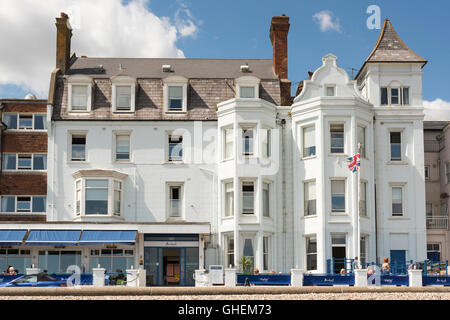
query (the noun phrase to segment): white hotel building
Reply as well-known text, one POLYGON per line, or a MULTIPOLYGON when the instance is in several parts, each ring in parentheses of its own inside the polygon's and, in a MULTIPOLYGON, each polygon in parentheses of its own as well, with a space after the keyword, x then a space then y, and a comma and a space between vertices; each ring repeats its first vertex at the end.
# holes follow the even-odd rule
POLYGON ((337 64, 337 59, 332 53, 322 58, 322 66, 300 85, 292 102, 287 74, 287 39, 289 17, 273 17, 270 32, 274 52, 273 59, 216 60, 212 59, 151 59, 95 58, 69 56, 71 33, 66 14, 57 19, 57 67, 52 74, 48 106, 48 154, 47 221, 36 223, 3 223, 1 229, 27 230, 20 246, 30 248, 33 263, 52 272, 64 272, 63 267, 70 262, 88 272, 99 264, 109 271, 134 267, 146 268, 148 285, 193 285, 193 270, 215 264, 237 266, 241 256, 250 257, 261 272, 273 270, 286 272, 295 267, 311 272, 326 273, 328 259, 359 256, 366 262, 378 262, 385 257, 397 261, 426 260, 425 198, 421 69, 427 61, 413 53, 399 38, 387 19, 375 47, 354 81, 337 64), (359 142, 361 146, 360 197, 358 202, 358 179, 347 167, 346 159, 355 154, 359 142), (61 263, 64 252, 69 252, 66 264, 61 263))

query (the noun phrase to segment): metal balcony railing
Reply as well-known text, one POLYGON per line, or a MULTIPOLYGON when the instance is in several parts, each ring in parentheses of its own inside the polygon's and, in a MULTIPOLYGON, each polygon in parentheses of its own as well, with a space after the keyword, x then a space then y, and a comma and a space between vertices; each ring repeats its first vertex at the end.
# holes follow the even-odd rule
POLYGON ((427 229, 442 229, 447 230, 448 228, 448 216, 433 216, 431 217, 427 217, 426 220, 426 225, 427 229))

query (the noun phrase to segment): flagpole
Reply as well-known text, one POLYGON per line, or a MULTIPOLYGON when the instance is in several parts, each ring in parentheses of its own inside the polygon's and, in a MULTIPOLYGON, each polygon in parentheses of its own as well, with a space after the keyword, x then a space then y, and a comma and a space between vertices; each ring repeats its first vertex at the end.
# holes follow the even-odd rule
MULTIPOLYGON (((361 190, 360 176, 361 164, 361 159, 359 159, 360 165, 357 171, 357 213, 356 211, 357 217, 357 242, 356 240, 357 248, 357 255, 359 262, 360 268, 362 268, 361 261, 361 254, 360 241, 361 237, 360 226, 360 200, 361 194, 360 196, 361 190)), ((357 153, 359 154, 359 158, 361 156, 360 153, 360 143, 358 143, 357 148, 357 153)))

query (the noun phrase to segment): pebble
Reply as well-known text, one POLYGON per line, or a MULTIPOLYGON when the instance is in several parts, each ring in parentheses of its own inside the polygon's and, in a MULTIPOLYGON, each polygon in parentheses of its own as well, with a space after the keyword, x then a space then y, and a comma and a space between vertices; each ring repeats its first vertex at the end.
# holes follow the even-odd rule
POLYGON ((121 295, 115 296, 0 296, 0 300, 245 300, 334 300, 450 300, 450 292, 417 292, 385 293, 369 293, 320 293, 298 294, 273 294, 231 295, 190 295, 168 296, 125 296, 121 295))

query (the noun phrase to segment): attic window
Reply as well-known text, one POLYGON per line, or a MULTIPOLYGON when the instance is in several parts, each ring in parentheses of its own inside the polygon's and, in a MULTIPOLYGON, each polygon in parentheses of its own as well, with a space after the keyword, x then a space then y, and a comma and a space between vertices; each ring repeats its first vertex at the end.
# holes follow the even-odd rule
POLYGON ((169 72, 173 71, 171 69, 171 65, 162 65, 162 71, 165 72, 169 72))
POLYGON ((247 65, 241 65, 240 67, 240 71, 244 73, 249 73, 250 71, 250 67, 247 65))
POLYGON ((136 85, 136 79, 126 76, 118 76, 111 79, 112 83, 112 110, 114 113, 125 112, 135 112, 136 85))
POLYGON ((326 96, 335 96, 335 86, 330 85, 325 87, 326 93, 325 91, 326 96))

